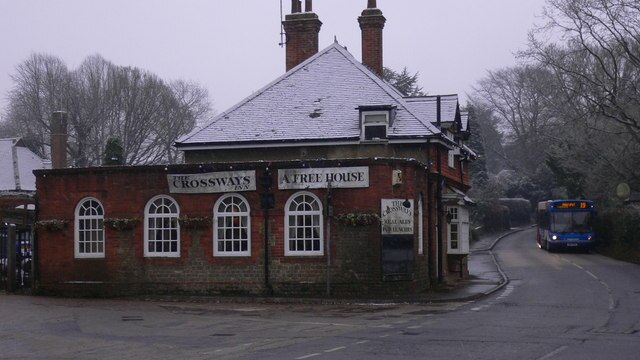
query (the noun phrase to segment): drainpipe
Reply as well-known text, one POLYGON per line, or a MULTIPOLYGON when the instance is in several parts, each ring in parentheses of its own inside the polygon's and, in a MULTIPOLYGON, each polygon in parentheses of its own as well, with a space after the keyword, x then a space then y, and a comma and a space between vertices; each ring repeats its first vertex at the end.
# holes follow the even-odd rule
POLYGON ((273 288, 270 281, 269 252, 269 214, 274 205, 274 196, 271 191, 272 183, 271 172, 268 167, 263 172, 260 179, 263 194, 261 194, 261 206, 264 216, 264 281, 266 290, 269 295, 273 295, 273 288))
POLYGON ((331 203, 332 198, 332 194, 331 181, 329 181, 326 196, 327 212, 326 231, 327 247, 326 251, 327 257, 326 284, 326 295, 330 297, 331 291, 331 228, 333 213, 333 207, 331 203))
POLYGON ((437 260, 437 272, 438 282, 443 282, 443 260, 444 252, 442 248, 443 244, 442 227, 441 221, 442 215, 442 169, 441 152, 439 146, 436 150, 437 162, 437 168, 438 170, 436 186, 436 228, 437 260))
POLYGON ((434 277, 435 264, 437 263, 434 254, 431 247, 434 242, 434 238, 432 229, 433 223, 432 224, 433 214, 433 203, 431 194, 433 193, 433 186, 431 176, 431 168, 430 153, 431 141, 429 138, 427 141, 427 162, 428 166, 427 173, 427 191, 429 202, 427 209, 429 222, 428 241, 428 262, 429 260, 428 273, 430 282, 434 277))
POLYGON ((272 286, 270 282, 269 256, 269 210, 265 208, 264 213, 264 264, 265 286, 270 296, 273 292, 272 286))
MULTIPOLYGON (((437 266, 437 272, 438 282, 443 282, 444 278, 443 274, 444 252, 443 245, 442 226, 441 222, 442 216, 442 190, 443 180, 442 171, 441 150, 439 144, 436 149, 437 172, 436 195, 436 210, 437 254, 438 263, 437 266)), ((437 96, 437 112, 436 117, 438 129, 441 129, 441 97, 437 96)))

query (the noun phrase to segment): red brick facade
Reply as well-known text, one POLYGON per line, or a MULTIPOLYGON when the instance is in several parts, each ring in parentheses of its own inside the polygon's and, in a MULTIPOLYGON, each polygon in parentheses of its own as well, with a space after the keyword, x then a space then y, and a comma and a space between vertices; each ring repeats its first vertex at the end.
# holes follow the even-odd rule
MULTIPOLYGON (((213 255, 213 234, 211 225, 198 228, 180 227, 180 256, 175 258, 152 258, 144 256, 144 225, 145 207, 149 200, 160 194, 171 196, 178 204, 181 216, 212 218, 214 205, 222 193, 170 194, 167 173, 195 174, 205 172, 255 170, 259 177, 265 167, 264 163, 216 164, 137 167, 110 167, 37 171, 37 200, 39 221, 61 220, 67 225, 61 230, 37 227, 37 252, 38 290, 44 293, 91 295, 113 295, 146 293, 249 294, 271 293, 265 274, 265 212, 260 207, 261 188, 240 193, 250 204, 251 238, 251 255, 244 257, 218 257, 213 255), (105 253, 103 258, 93 259, 76 258, 74 254, 74 218, 77 204, 88 196, 97 199, 104 208, 104 219, 141 219, 132 229, 117 230, 105 225, 105 253)), ((369 170, 369 186, 365 188, 336 188, 331 190, 332 217, 327 216, 327 188, 307 189, 321 200, 325 212, 323 226, 330 222, 331 260, 329 276, 332 296, 351 296, 396 295, 422 291, 431 285, 430 275, 435 273, 432 256, 434 250, 434 186, 429 186, 429 175, 425 164, 409 160, 372 159, 346 161, 282 162, 270 164, 274 185, 275 207, 268 213, 268 282, 275 294, 294 294, 317 295, 325 293, 327 281, 326 235, 322 240, 325 246, 322 256, 285 256, 285 220, 284 205, 291 196, 301 190, 278 190, 276 170, 287 168, 353 166, 366 166, 369 170), (338 220, 340 214, 356 213, 381 214, 381 199, 413 199, 417 207, 419 196, 423 199, 423 254, 418 253, 418 211, 414 211, 413 271, 401 281, 389 281, 382 276, 382 238, 380 222, 352 227, 338 220), (402 185, 392 185, 392 170, 401 170, 403 175, 402 185)))

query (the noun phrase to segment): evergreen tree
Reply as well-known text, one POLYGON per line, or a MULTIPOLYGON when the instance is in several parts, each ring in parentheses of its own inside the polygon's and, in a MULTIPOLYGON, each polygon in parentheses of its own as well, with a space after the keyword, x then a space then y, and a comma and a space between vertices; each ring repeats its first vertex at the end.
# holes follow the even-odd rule
POLYGON ((121 142, 118 138, 108 138, 105 149, 105 154, 103 164, 106 165, 120 165, 124 164, 124 158, 123 153, 124 151, 121 142))

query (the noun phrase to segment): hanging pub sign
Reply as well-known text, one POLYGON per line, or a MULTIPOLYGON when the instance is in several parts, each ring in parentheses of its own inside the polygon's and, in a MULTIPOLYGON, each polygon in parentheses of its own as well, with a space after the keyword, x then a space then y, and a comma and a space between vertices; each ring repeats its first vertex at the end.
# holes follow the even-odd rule
POLYGON ((291 169, 282 169, 278 170, 278 189, 305 189, 332 188, 365 188, 369 187, 369 167, 338 167, 336 168, 313 168, 291 169))
POLYGON ((414 235, 414 205, 413 200, 399 199, 381 199, 381 228, 382 235, 414 235))
POLYGON ((256 170, 250 170, 246 171, 214 172, 209 173, 187 174, 167 174, 169 189, 171 193, 219 193, 228 192, 251 191, 256 190, 256 170))

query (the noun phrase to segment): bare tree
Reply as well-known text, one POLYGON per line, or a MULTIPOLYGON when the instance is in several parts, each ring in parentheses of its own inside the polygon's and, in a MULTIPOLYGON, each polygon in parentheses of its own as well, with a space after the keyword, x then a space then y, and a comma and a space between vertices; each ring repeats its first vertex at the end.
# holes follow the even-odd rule
POLYGON ((116 66, 99 55, 87 57, 75 71, 68 71, 62 61, 49 55, 35 54, 17 67, 13 79, 16 84, 9 97, 9 109, 3 131, 18 136, 22 136, 32 149, 42 156, 47 156, 49 137, 49 119, 53 111, 64 110, 69 113, 69 143, 68 150, 72 163, 78 166, 100 165, 103 160, 107 139, 115 137, 120 140, 123 150, 124 164, 166 163, 179 161, 178 153, 172 146, 175 139, 189 132, 198 122, 207 120, 211 112, 211 107, 206 90, 193 83, 178 81, 168 84, 154 74, 137 68, 116 66))
POLYGON ((26 144, 38 155, 46 157, 48 150, 50 129, 49 120, 52 112, 66 108, 69 83, 69 73, 66 66, 60 59, 53 56, 42 54, 32 54, 29 58, 16 67, 16 71, 11 77, 15 84, 8 94, 9 103, 7 117, 6 131, 15 136, 22 136, 26 144))
POLYGON ((545 12, 546 24, 531 33, 529 49, 523 54, 553 72, 556 82, 557 113, 565 124, 561 142, 556 143, 550 154, 561 174, 573 174, 584 179, 585 191, 604 196, 614 182, 625 181, 640 187, 640 170, 637 166, 640 161, 640 88, 640 4, 636 1, 604 0, 548 0, 545 12))
POLYGON ((201 125, 211 119, 213 113, 207 90, 196 83, 179 80, 170 83, 169 87, 171 91, 171 95, 176 103, 174 107, 165 107, 166 115, 163 119, 168 123, 159 127, 159 141, 164 149, 164 153, 169 163, 175 163, 180 161, 178 150, 173 145, 176 139, 190 131, 195 126, 201 125))
POLYGON ((524 171, 530 174, 535 173, 540 163, 540 159, 544 159, 544 152, 553 130, 557 123, 553 106, 553 79, 548 71, 542 68, 534 66, 520 66, 492 71, 474 87, 474 99, 478 107, 484 107, 492 110, 499 123, 500 129, 504 134, 510 154, 500 154, 512 169, 524 171))
POLYGON ((111 84, 115 66, 99 55, 94 55, 85 59, 78 68, 72 74, 72 84, 69 96, 69 105, 67 109, 69 116, 71 144, 70 152, 76 166, 85 166, 99 163, 104 141, 110 135, 108 127, 105 127, 111 114, 114 94, 111 84))
POLYGON ((549 0, 545 11, 546 25, 538 29, 530 34, 530 46, 525 55, 536 60, 553 71, 563 91, 563 99, 581 119, 586 115, 599 115, 601 120, 607 119, 622 124, 633 138, 640 143, 640 4, 636 1, 604 0, 549 0), (550 40, 559 37, 564 43, 559 44, 550 40))

